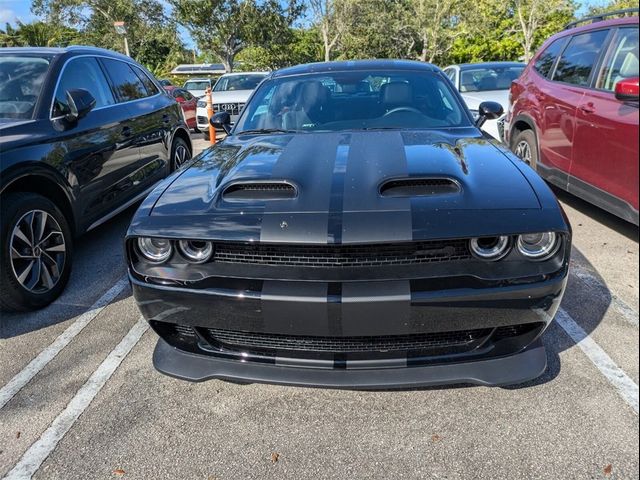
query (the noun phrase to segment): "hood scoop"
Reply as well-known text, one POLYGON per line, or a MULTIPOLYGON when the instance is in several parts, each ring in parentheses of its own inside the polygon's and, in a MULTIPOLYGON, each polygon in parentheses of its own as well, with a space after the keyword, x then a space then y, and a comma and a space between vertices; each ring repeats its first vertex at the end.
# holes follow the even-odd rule
POLYGON ((427 196, 450 194, 456 194, 461 192, 461 187, 459 183, 453 179, 439 177, 441 178, 415 178, 397 179, 389 180, 381 184, 379 191, 381 196, 386 197, 404 197, 427 196))
POLYGON ((289 182, 268 180, 269 181, 249 181, 235 182, 225 187, 222 194, 222 198, 226 201, 254 201, 277 200, 292 199, 297 197, 297 188, 289 182))

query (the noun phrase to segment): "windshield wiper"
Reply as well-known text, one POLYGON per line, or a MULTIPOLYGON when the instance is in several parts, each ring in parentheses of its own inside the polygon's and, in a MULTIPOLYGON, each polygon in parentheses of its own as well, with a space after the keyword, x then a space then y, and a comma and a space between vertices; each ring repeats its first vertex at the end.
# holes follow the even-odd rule
POLYGON ((284 133, 297 133, 297 130, 289 130, 274 128, 265 128, 261 129, 254 129, 244 130, 236 133, 236 135, 241 134, 261 134, 284 133))

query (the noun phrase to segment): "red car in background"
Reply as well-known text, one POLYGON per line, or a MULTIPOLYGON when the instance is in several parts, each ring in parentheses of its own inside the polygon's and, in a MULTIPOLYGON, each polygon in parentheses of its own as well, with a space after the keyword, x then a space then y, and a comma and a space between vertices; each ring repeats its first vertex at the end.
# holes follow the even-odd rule
POLYGON ((593 17, 568 25, 565 30, 550 38, 530 62, 520 77, 512 83, 510 107, 503 126, 503 137, 514 153, 532 166, 547 181, 584 199, 638 226, 639 55, 638 50, 638 9, 630 9, 605 15, 636 15, 631 17, 605 20, 603 16, 593 17))
POLYGON ((184 114, 185 122, 189 128, 197 132, 198 130, 196 120, 196 110, 197 98, 185 89, 169 85, 163 87, 180 105, 184 114))

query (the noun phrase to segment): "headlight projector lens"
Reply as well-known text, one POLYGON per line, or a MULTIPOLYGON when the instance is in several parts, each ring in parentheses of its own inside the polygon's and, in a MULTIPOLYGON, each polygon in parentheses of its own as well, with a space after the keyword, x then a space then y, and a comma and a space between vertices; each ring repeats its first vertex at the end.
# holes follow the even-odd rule
POLYGON ((537 260, 543 260, 547 259, 555 254, 559 247, 558 236, 553 232, 544 232, 540 233, 524 234, 518 237, 517 246, 519 252, 524 256, 530 259, 537 260))
POLYGON ((195 240, 181 240, 179 243, 180 250, 187 260, 193 263, 203 263, 210 259, 213 252, 213 247, 211 242, 195 240))
POLYGON ((172 255, 172 249, 171 242, 166 239, 144 237, 140 237, 138 240, 138 247, 141 254, 148 260, 155 263, 161 263, 167 260, 172 255))
POLYGON ((509 238, 508 236, 496 236, 494 237, 486 237, 474 238, 470 240, 470 247, 473 254, 478 258, 483 260, 496 261, 507 255, 510 249, 509 238))

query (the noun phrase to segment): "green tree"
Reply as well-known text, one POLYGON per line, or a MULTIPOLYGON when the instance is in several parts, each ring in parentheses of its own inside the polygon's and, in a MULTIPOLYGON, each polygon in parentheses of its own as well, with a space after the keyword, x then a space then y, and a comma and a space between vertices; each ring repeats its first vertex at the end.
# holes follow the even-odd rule
POLYGON ((26 24, 18 21, 16 27, 6 23, 5 29, 0 31, 0 46, 4 47, 19 46, 60 47, 66 46, 75 42, 79 35, 78 31, 74 29, 49 22, 39 21, 26 24))
POLYGON ((291 29, 288 38, 280 44, 275 44, 268 47, 258 46, 248 46, 237 55, 238 68, 244 71, 252 71, 273 70, 293 65, 320 61, 322 58, 322 46, 317 33, 314 29, 291 29))
POLYGON ((186 28, 197 42, 200 49, 209 50, 220 58, 227 72, 232 72, 236 55, 249 46, 259 46, 268 49, 275 45, 282 44, 290 35, 289 28, 301 12, 301 7, 296 0, 290 0, 285 6, 277 0, 266 0, 259 3, 255 0, 169 0, 173 7, 178 22, 186 28))
POLYGON ((79 39, 81 43, 119 51, 123 51, 123 37, 117 34, 113 25, 114 21, 124 21, 127 29, 127 38, 132 57, 146 65, 157 65, 169 62, 178 62, 184 55, 184 47, 178 35, 176 23, 167 17, 162 4, 157 0, 33 0, 32 8, 34 12, 47 18, 48 22, 76 27, 80 32, 79 39))

